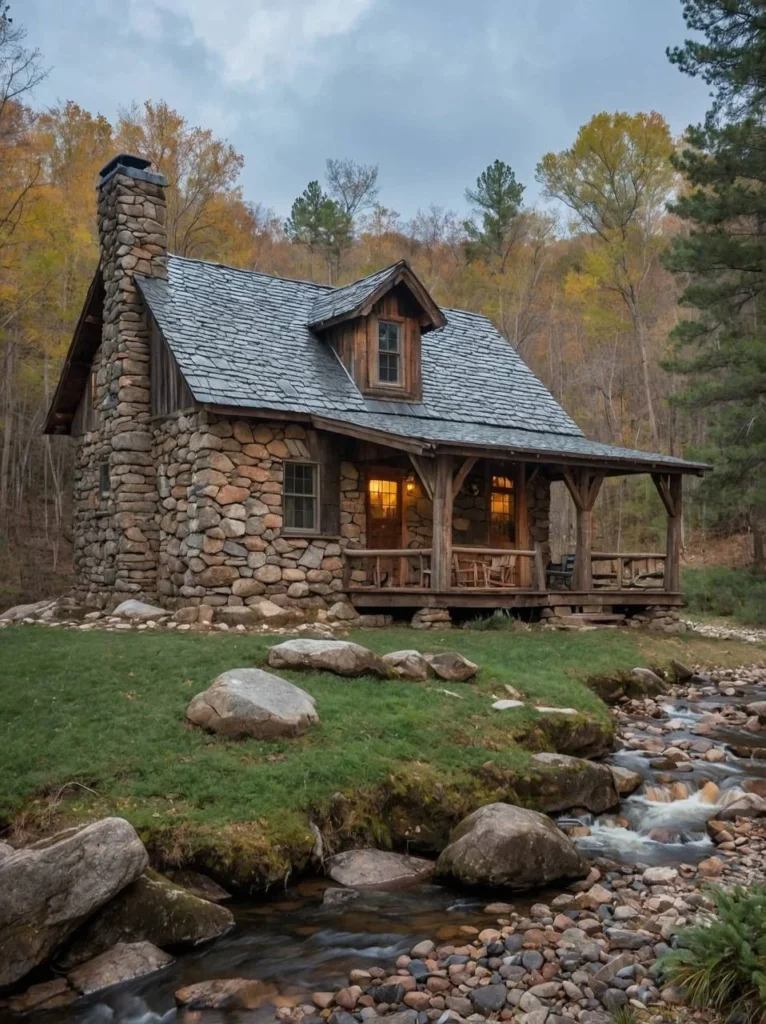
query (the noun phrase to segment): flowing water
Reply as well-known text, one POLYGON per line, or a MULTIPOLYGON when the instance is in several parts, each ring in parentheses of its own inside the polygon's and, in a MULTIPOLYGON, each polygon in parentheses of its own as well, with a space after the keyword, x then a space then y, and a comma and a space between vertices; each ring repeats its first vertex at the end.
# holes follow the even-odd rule
MULTIPOLYGON (((238 923, 232 934, 198 951, 184 954, 166 971, 75 1007, 24 1018, 49 1024, 158 1024, 175 1020, 173 992, 181 986, 220 977, 247 977, 271 983, 278 996, 251 1010, 238 1012, 235 1020, 263 1024, 274 1019, 275 1006, 305 1002, 312 991, 332 989, 347 983, 348 973, 354 967, 388 966, 421 939, 454 940, 496 923, 497 915, 485 915, 483 907, 503 894, 470 894, 434 884, 392 892, 371 892, 340 904, 324 897, 328 882, 315 880, 301 883, 264 902, 231 905, 238 923)), ((659 717, 621 718, 621 731, 630 744, 609 757, 612 763, 639 773, 645 779, 639 790, 623 801, 619 812, 600 816, 560 817, 562 828, 589 832, 575 839, 583 852, 592 857, 604 856, 630 864, 692 863, 711 855, 715 848, 706 831, 706 822, 740 794, 746 780, 766 779, 766 735, 744 730, 736 715, 720 716, 720 710, 764 698, 764 687, 742 687, 734 697, 704 695, 662 706, 659 717), (678 743, 703 740, 689 760, 674 767, 654 768, 659 747, 666 749, 678 743), (727 749, 726 762, 705 761, 698 752, 708 745, 727 749), (731 747, 750 756, 737 757, 731 747)), ((534 902, 550 900, 557 893, 548 891, 508 897, 522 914, 534 902)), ((204 1024, 233 1019, 216 1011, 205 1011, 204 1024)), ((198 1021, 197 1013, 185 1019, 198 1021)))

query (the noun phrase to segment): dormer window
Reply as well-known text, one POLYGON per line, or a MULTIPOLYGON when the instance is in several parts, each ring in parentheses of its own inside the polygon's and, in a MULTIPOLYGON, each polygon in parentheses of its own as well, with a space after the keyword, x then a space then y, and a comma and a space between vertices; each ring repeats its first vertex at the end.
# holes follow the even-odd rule
POLYGON ((378 320, 378 383, 385 385, 402 386, 402 347, 401 343, 402 325, 399 321, 383 320, 378 320))

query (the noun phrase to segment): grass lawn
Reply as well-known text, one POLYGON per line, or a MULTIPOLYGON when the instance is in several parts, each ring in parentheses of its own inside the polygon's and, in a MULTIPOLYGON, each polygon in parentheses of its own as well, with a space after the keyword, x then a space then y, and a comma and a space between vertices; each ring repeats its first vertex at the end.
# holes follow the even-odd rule
POLYGON ((314 839, 307 822, 311 814, 328 840, 401 843, 406 835, 447 828, 462 814, 523 775, 530 755, 524 744, 540 747, 538 714, 527 710, 498 713, 490 709, 493 696, 503 697, 508 682, 532 701, 574 707, 598 722, 607 723, 607 709, 584 683, 585 677, 669 660, 737 664, 766 659, 764 648, 700 638, 666 637, 622 631, 587 633, 461 631, 421 634, 408 629, 364 631, 351 638, 381 653, 404 648, 459 650, 481 666, 477 684, 456 684, 344 679, 325 673, 283 673, 315 696, 322 723, 300 739, 266 742, 221 740, 183 724, 187 701, 227 668, 262 665, 273 638, 221 633, 201 635, 160 632, 76 632, 24 625, 0 630, 0 819, 18 836, 109 813, 126 817, 137 827, 160 864, 184 861, 255 883, 269 882, 306 861, 314 839), (445 687, 463 699, 440 692, 445 687))

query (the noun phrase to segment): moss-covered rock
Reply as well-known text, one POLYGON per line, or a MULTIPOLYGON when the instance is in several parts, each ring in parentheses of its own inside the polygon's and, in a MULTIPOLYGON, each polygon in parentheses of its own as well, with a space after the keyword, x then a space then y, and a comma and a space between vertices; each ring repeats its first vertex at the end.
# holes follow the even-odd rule
POLYGON ((67 968, 91 959, 120 942, 131 943, 146 941, 163 948, 193 946, 216 938, 233 928, 235 918, 227 908, 200 899, 153 870, 149 870, 107 904, 78 931, 60 959, 60 966, 67 968))
POLYGON ((532 757, 533 766, 540 769, 541 790, 538 800, 538 809, 553 812, 565 811, 577 807, 583 807, 595 814, 600 814, 619 805, 619 797, 612 772, 608 766, 583 759, 557 753, 540 753, 532 757))
POLYGON ((625 697, 632 699, 640 699, 646 697, 656 697, 662 695, 667 689, 669 684, 659 673, 649 669, 637 668, 629 672, 617 672, 608 675, 592 676, 585 679, 586 685, 598 695, 606 704, 613 705, 625 697))

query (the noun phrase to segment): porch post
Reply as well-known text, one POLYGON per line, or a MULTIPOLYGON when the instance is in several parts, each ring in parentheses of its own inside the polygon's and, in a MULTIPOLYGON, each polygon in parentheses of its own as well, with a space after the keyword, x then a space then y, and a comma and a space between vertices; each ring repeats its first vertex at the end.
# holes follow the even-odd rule
POLYGON ((433 524, 431 576, 433 589, 439 591, 450 590, 451 581, 452 543, 453 483, 452 455, 435 455, 436 467, 434 482, 433 505, 433 524))
POLYGON ((605 474, 586 469, 564 470, 564 480, 576 508, 576 555, 572 586, 574 591, 588 591, 592 589, 592 512, 605 474))
POLYGON ((663 502, 667 515, 666 536, 665 591, 676 592, 680 590, 680 560, 682 529, 682 478, 680 474, 652 474, 653 481, 663 502))

